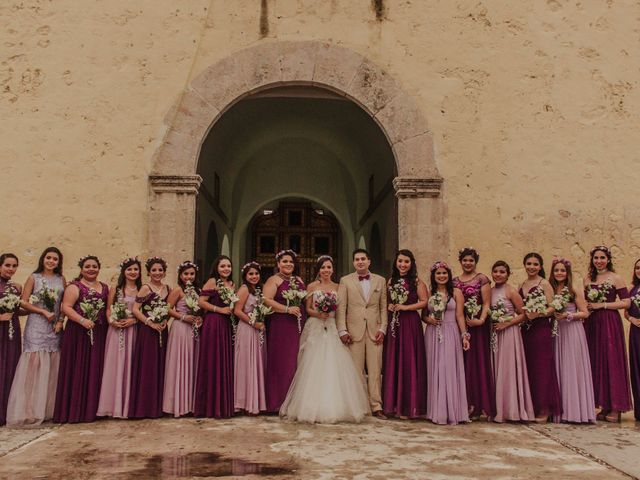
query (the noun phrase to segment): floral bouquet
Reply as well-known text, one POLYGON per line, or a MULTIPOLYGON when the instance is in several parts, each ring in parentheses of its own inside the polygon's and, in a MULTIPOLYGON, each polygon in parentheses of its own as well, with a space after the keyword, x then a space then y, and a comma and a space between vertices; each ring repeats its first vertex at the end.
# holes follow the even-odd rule
POLYGON ((329 314, 336 311, 338 301, 336 292, 320 292, 316 295, 315 302, 316 309, 322 313, 326 313, 329 314))
MULTIPOLYGON (((184 289, 184 300, 190 315, 197 315, 201 309, 198 303, 199 299, 199 295, 195 288, 191 283, 192 282, 187 282, 184 289)), ((198 342, 199 334, 199 328, 195 321, 192 325, 192 332, 194 340, 198 342)))
MULTIPOLYGON (((90 289, 87 296, 80 304, 80 308, 86 318, 94 323, 96 322, 100 311, 106 306, 99 293, 92 289, 90 289)), ((87 330, 87 333, 90 338, 90 345, 93 346, 94 342, 93 328, 87 330)))
MULTIPOLYGON (((443 295, 439 292, 435 292, 428 300, 428 304, 434 317, 441 322, 443 316, 446 309, 446 304, 443 295)), ((441 325, 439 323, 436 327, 437 337, 439 343, 442 343, 443 338, 442 335, 441 325)))
MULTIPOLYGON (((290 283, 288 289, 283 291, 282 295, 286 302, 286 307, 300 307, 304 298, 307 296, 307 291, 300 288, 298 284, 297 280, 293 279, 290 283)), ((298 327, 298 332, 301 333, 302 329, 301 321, 301 317, 299 316, 297 317, 298 327)))
MULTIPOLYGON (((238 301, 238 297, 233 289, 224 285, 223 279, 218 279, 216 282, 216 289, 222 302, 233 310, 234 305, 238 301)), ((237 329, 237 323, 233 314, 233 312, 230 316, 231 321, 233 330, 233 339, 235 340, 236 333, 237 329)))
MULTIPOLYGON (((551 307, 558 313, 562 313, 566 308, 568 304, 571 300, 571 295, 568 287, 566 286, 557 294, 555 294, 550 304, 551 307)), ((551 321, 553 322, 552 329, 552 335, 553 337, 557 336, 558 332, 558 322, 555 318, 551 321)))
MULTIPOLYGON (((166 301, 158 297, 150 302, 150 303, 144 306, 144 311, 147 312, 147 319, 153 323, 158 324, 168 320, 169 314, 169 306, 166 301)), ((162 335, 160 330, 159 333, 159 344, 162 348, 162 335)))
MULTIPOLYGON (((388 287, 389 295, 392 304, 397 305, 404 304, 408 300, 409 292, 406 287, 405 280, 399 279, 396 283, 388 287)), ((392 315, 392 320, 390 325, 392 337, 396 337, 396 327, 398 323, 399 319, 399 311, 394 311, 392 315)))
POLYGON ((606 301, 609 291, 614 287, 612 283, 608 280, 602 284, 598 286, 594 285, 590 286, 587 290, 587 299, 592 303, 601 303, 606 301))
MULTIPOLYGON (((253 326, 257 323, 264 323, 267 316, 273 313, 272 308, 264 304, 264 298, 262 295, 261 290, 257 287, 255 294, 256 300, 256 304, 249 316, 250 320, 250 324, 253 326)), ((264 343, 264 329, 259 329, 259 343, 261 347, 264 343)))
POLYGON ((468 298, 464 303, 464 308, 465 312, 469 319, 475 318, 482 310, 482 306, 478 304, 477 298, 475 295, 468 298))
MULTIPOLYGON (((18 288, 12 283, 8 282, 0 299, 0 314, 13 313, 20 305, 21 301, 18 288)), ((10 319, 8 327, 8 332, 9 340, 13 340, 15 331, 14 333, 13 319, 10 319)))
MULTIPOLYGON (((110 311, 110 315, 109 319, 111 323, 112 322, 123 320, 132 317, 132 312, 128 308, 127 304, 121 299, 121 295, 118 295, 118 300, 112 304, 110 311)), ((124 350, 124 331, 121 327, 118 330, 118 339, 119 351, 124 350)))
POLYGON ((55 307, 59 296, 59 292, 57 289, 53 289, 47 285, 46 281, 43 280, 43 284, 41 289, 37 293, 33 294, 29 298, 29 302, 32 304, 40 304, 49 312, 55 312, 55 307))
MULTIPOLYGON (((503 299, 499 299, 496 304, 491 306, 489 310, 489 317, 492 324, 502 323, 507 321, 510 319, 503 299)), ((491 349, 494 353, 497 349, 497 334, 493 328, 491 331, 490 343, 491 349)))
POLYGON ((631 296, 631 301, 636 307, 636 308, 640 309, 640 293, 637 293, 637 294, 632 297, 631 296))

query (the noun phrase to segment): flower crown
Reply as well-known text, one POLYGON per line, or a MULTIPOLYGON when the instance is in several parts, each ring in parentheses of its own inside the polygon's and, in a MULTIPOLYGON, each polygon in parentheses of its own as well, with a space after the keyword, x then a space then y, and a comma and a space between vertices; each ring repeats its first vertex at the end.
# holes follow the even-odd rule
POLYGON ((442 261, 438 261, 434 263, 431 268, 431 272, 433 272, 439 268, 444 268, 448 270, 450 270, 450 268, 446 262, 442 261))
POLYGON ((193 262, 189 261, 185 261, 180 264, 179 264, 177 268, 177 272, 180 273, 184 270, 191 268, 195 269, 196 272, 198 272, 198 266, 193 262))
POLYGON ((328 260, 330 260, 333 264, 334 262, 333 258, 329 255, 325 255, 327 254, 323 255, 322 255, 317 258, 316 262, 318 262, 328 260))
POLYGON ((463 247, 457 252, 460 254, 461 254, 466 251, 470 252, 477 253, 477 251, 475 248, 471 247, 463 247))
POLYGON ((258 262, 254 261, 250 261, 242 266, 241 271, 244 272, 248 270, 250 268, 254 268, 258 270, 259 271, 261 270, 261 266, 258 262))
POLYGON ((149 258, 145 261, 145 266, 148 270, 154 263, 158 263, 162 264, 165 269, 166 269, 167 264, 165 260, 161 257, 157 256, 153 256, 149 258))
POLYGON ((288 255, 293 256, 291 257, 295 260, 297 257, 297 255, 293 250, 289 249, 285 249, 287 250, 282 250, 278 252, 275 256, 276 261, 279 261, 283 256, 288 255))
POLYGON ((82 268, 85 261, 91 259, 98 260, 98 257, 92 254, 88 255, 86 255, 82 257, 78 260, 78 267, 82 268))
POLYGON ((552 261, 552 268, 555 267, 556 264, 561 263, 567 267, 567 268, 571 268, 571 263, 569 260, 562 257, 554 257, 554 259, 552 261))
POLYGON ((594 247, 593 247, 590 252, 590 256, 594 256, 592 255, 597 251, 602 251, 610 258, 612 257, 611 252, 609 248, 603 245, 598 245, 594 247))
POLYGON ((139 263, 139 260, 137 256, 134 257, 130 257, 123 259, 119 265, 120 270, 121 269, 126 268, 130 266, 135 263, 139 263))

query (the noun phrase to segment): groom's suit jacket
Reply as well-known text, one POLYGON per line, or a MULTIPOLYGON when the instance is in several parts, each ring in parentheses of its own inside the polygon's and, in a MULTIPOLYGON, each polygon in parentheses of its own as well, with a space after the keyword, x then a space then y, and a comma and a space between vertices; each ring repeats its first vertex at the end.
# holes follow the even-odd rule
POLYGON ((366 331, 372 341, 376 335, 379 330, 386 334, 387 324, 387 306, 386 283, 384 278, 375 274, 370 274, 370 286, 369 297, 366 299, 356 272, 343 277, 340 281, 338 293, 339 302, 336 317, 338 331, 347 331, 355 342, 362 340, 366 331))

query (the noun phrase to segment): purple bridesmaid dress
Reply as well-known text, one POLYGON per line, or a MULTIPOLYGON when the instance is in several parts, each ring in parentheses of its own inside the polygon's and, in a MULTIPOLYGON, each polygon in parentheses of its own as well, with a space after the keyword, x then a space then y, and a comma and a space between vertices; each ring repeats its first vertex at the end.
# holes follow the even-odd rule
MULTIPOLYGON (((284 401, 296 371, 301 331, 299 330, 299 322, 295 315, 282 313, 273 313, 266 320, 267 357, 265 379, 267 413, 278 413, 284 401)), ((281 294, 289 288, 290 282, 285 280, 278 286, 274 300, 282 305, 286 305, 286 301, 281 294)), ((300 327, 303 327, 306 316, 303 304, 302 309, 303 316, 300 322, 300 327)), ((299 288, 305 289, 304 283, 299 282, 299 288)))
MULTIPOLYGON (((552 334, 552 323, 550 317, 540 317, 532 321, 526 320, 522 327, 522 334, 534 411, 536 416, 541 416, 543 411, 550 415, 559 416, 562 411, 562 405, 555 365, 554 344, 552 334)), ((527 296, 537 289, 542 289, 538 284, 527 291, 527 296)), ((525 298, 524 292, 520 289, 521 297, 525 298)))
MULTIPOLYGON (((234 414, 233 381, 233 351, 232 336, 233 332, 230 316, 212 312, 207 312, 204 317, 202 326, 200 330, 199 351, 195 388, 194 409, 194 415, 198 417, 228 418, 234 414)), ((216 290, 202 290, 201 295, 209 297, 209 303, 218 307, 226 307, 216 290)))
MULTIPOLYGON (((167 344, 167 328, 160 333, 144 323, 139 323, 136 335, 136 340, 132 362, 130 400, 128 411, 130 418, 158 418, 162 416, 165 363, 167 344)), ((147 317, 144 307, 160 297, 153 291, 144 297, 137 297, 135 301, 141 304, 141 310, 147 317)))
MULTIPOLYGON (((419 311, 400 311, 398 317, 397 324, 391 329, 393 314, 389 312, 389 326, 384 344, 383 383, 382 389, 384 412, 389 415, 413 418, 424 417, 426 413, 427 395, 427 384, 426 359, 424 337, 419 311)), ((414 304, 419 301, 416 289, 409 293, 408 299, 404 304, 414 304)), ((409 285, 405 279, 405 286, 409 291, 409 285)))
MULTIPOLYGON (((67 320, 64 331, 62 335, 60 364, 53 421, 57 423, 68 423, 91 422, 95 420, 98 407, 104 362, 105 344, 108 326, 105 307, 100 311, 93 330, 94 342, 92 346, 87 329, 75 321, 67 320)), ((89 295, 90 289, 79 281, 74 281, 80 292, 79 297, 73 308, 79 315, 84 316, 79 304, 89 295)), ((106 307, 109 289, 107 285, 101 282, 102 291, 100 295, 106 307)))
MULTIPOLYGON (((4 321, 0 322, 0 426, 5 425, 7 409, 10 392, 16 369, 21 353, 21 332, 18 311, 16 311, 10 321, 4 321), (10 340, 9 333, 10 323, 13 328, 13 334, 10 340)), ((6 280, 0 277, 0 296, 2 296, 8 283, 6 280)))
MULTIPOLYGON (((630 324, 629 341, 630 371, 631 383, 634 401, 634 415, 636 420, 640 421, 640 328, 630 324)), ((632 302, 628 313, 635 318, 640 318, 640 309, 632 302)), ((640 292, 640 284, 632 288, 630 294, 631 298, 640 292)))
MULTIPOLYGON (((491 363, 490 339, 491 333, 491 323, 488 318, 483 325, 468 327, 468 331, 471 336, 470 340, 471 346, 464 354, 468 404, 471 409, 470 416, 475 417, 484 414, 491 418, 496 415, 495 384, 491 363)), ((469 298, 475 297, 478 305, 482 306, 483 302, 481 291, 482 287, 491 281, 483 274, 479 273, 470 280, 465 283, 457 277, 453 280, 454 286, 462 291, 466 303, 469 298)))

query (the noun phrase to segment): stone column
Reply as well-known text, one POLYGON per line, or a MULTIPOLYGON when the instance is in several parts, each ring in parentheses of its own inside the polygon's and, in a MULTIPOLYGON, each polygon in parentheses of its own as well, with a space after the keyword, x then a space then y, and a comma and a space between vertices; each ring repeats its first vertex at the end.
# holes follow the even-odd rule
POLYGON ((419 275, 428 282, 425 273, 433 262, 440 259, 446 259, 449 253, 448 236, 446 227, 445 210, 441 194, 442 178, 396 177, 393 182, 396 196, 398 200, 398 225, 399 247, 409 249, 414 253, 419 270, 419 275))
POLYGON ((183 261, 193 259, 194 249, 196 198, 202 179, 199 175, 149 175, 150 189, 150 206, 148 228, 148 254, 161 256, 168 261, 168 284, 174 284, 177 265, 183 261))

